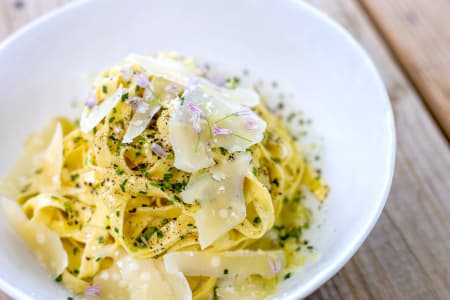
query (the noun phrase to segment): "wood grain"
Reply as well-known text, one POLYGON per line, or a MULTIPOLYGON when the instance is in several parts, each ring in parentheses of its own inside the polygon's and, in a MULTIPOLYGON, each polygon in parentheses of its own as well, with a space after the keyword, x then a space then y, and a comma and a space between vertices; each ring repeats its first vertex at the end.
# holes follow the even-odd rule
MULTIPOLYGON (((377 32, 363 6, 356 0, 308 0, 308 2, 324 11, 350 31, 361 44, 365 47, 376 63, 388 88, 396 118, 398 145, 396 172, 390 198, 385 210, 371 235, 351 261, 333 278, 308 298, 311 299, 450 299, 450 156, 449 145, 428 112, 415 89, 392 56, 382 37, 377 32)), ((0 0, 0 39, 37 16, 67 1, 63 0, 49 0, 22 1, 25 5, 20 9, 14 8, 14 1, 0 0)), ((429 99, 424 92, 420 91, 428 103, 429 99)), ((0 296, 0 300, 10 299, 5 296, 0 296)), ((445 48, 450 54, 450 45, 445 48)), ((376 18, 372 10, 370 16, 376 18)), ((411 60, 415 59, 411 54, 411 60)))
POLYGON ((339 0, 332 1, 322 0, 310 0, 309 2, 325 11, 350 31, 363 45, 376 63, 388 88, 396 118, 398 145, 396 172, 390 198, 384 212, 370 237, 351 261, 330 281, 309 298, 313 299, 450 299, 450 204, 449 200, 450 186, 450 157, 449 146, 430 116, 413 87, 408 81, 383 41, 374 28, 364 10, 357 1, 339 0))
POLYGON ((362 0, 362 2, 394 52, 396 57, 404 68, 419 92, 447 135, 450 140, 450 28, 450 0, 435 0, 431 1, 417 0, 362 0))

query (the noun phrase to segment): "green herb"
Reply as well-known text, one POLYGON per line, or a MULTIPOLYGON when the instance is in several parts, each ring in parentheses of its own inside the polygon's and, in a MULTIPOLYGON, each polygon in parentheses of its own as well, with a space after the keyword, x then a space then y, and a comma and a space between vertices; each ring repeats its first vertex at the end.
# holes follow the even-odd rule
POLYGON ((295 116, 295 114, 296 113, 292 112, 288 115, 287 119, 288 123, 289 121, 290 123, 295 116))
POLYGON ((256 167, 253 167, 252 170, 253 175, 256 177, 258 176, 258 171, 256 167))
POLYGON ((57 282, 61 282, 63 277, 63 274, 62 273, 56 277, 55 280, 57 282))
POLYGON ((112 123, 114 121, 115 117, 110 117, 108 121, 110 123, 112 123))
POLYGON ((71 297, 67 297, 67 300, 75 300, 71 297))
POLYGON ((126 93, 123 94, 121 98, 122 103, 123 102, 128 99, 129 95, 127 91, 126 93))
POLYGON ((120 217, 120 211, 116 211, 116 216, 119 217, 120 217))
POLYGON ((223 147, 221 147, 219 148, 222 155, 224 155, 228 154, 228 150, 225 148, 223 147))
POLYGON ((166 225, 169 221, 169 220, 165 218, 164 220, 163 218, 162 225, 166 225))
POLYGON ((173 176, 173 174, 169 173, 165 173, 163 176, 163 181, 169 181, 173 176))
POLYGON ((182 192, 186 186, 187 184, 187 182, 178 182, 180 183, 176 183, 172 184, 172 189, 176 192, 182 192))
POLYGON ((116 175, 120 175, 124 174, 125 171, 118 168, 115 169, 115 173, 116 175))
POLYGON ((95 134, 97 133, 97 129, 95 126, 92 130, 94 135, 95 134))
POLYGON ((97 257, 95 261, 95 262, 99 262, 101 259, 101 257, 97 257))
POLYGON ((79 174, 75 173, 73 174, 71 174, 70 177, 71 181, 75 181, 79 176, 79 174))
POLYGON ((129 179, 126 179, 119 185, 122 192, 125 192, 126 191, 125 186, 128 180, 129 179))
POLYGON ((156 232, 157 230, 157 228, 153 226, 152 226, 148 228, 147 228, 142 235, 143 235, 144 238, 148 240, 152 234, 156 232))
POLYGON ((277 178, 276 178, 274 179, 273 179, 271 183, 278 187, 279 187, 279 182, 277 178))
POLYGON ((305 229, 309 229, 310 227, 310 226, 309 222, 305 222, 303 225, 304 230, 305 229))
POLYGON ((224 269, 223 274, 226 275, 230 272, 229 271, 228 269, 224 269))
POLYGON ((157 231, 157 236, 158 238, 162 238, 163 236, 163 232, 160 230, 157 231))
POLYGON ((184 235, 181 235, 180 238, 180 240, 183 240, 185 238, 184 235))
POLYGON ((290 272, 288 273, 284 276, 284 280, 286 280, 290 278, 291 277, 291 273, 290 272))
POLYGON ((261 218, 258 216, 254 218, 253 222, 254 224, 258 224, 261 223, 261 218))
POLYGON ((320 160, 320 156, 318 155, 317 154, 314 158, 314 160, 319 161, 320 160))
POLYGON ((103 85, 102 88, 102 92, 106 94, 107 92, 107 86, 103 85))
POLYGON ((312 250, 315 248, 311 245, 308 245, 307 248, 308 250, 312 250))
POLYGON ((138 85, 136 85, 135 90, 135 92, 138 92, 140 88, 138 85))
POLYGON ((114 231, 117 233, 119 233, 119 229, 116 227, 114 227, 114 231))
POLYGON ((116 113, 117 111, 116 107, 115 106, 112 110, 112 113, 116 113))
POLYGON ((138 157, 142 154, 141 153, 140 151, 136 151, 135 154, 136 157, 138 157))
POLYGON ((138 192, 140 193, 138 194, 147 195, 147 191, 146 190, 142 190, 138 192))
POLYGON ((193 227, 194 225, 190 223, 186 225, 189 227, 193 227))
POLYGON ((102 236, 101 235, 98 239, 98 243, 101 244, 105 243, 104 242, 104 237, 102 236))
POLYGON ((280 108, 280 110, 284 109, 284 103, 283 102, 279 102, 277 106, 279 110, 280 108))
POLYGON ((74 249, 73 247, 72 253, 74 256, 77 255, 77 254, 79 250, 79 248, 75 247, 74 249))

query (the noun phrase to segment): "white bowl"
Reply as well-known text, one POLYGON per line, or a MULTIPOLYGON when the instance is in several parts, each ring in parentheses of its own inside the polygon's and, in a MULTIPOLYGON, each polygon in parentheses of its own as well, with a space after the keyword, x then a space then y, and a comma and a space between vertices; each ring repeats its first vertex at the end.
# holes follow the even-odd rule
MULTIPOLYGON (((284 299, 297 299, 309 294, 334 275, 355 253, 376 223, 387 198, 394 170, 395 138, 393 115, 385 88, 372 62, 358 44, 344 30, 318 11, 299 1, 247 1, 235 0, 221 1, 195 0, 143 1, 97 0, 76 2, 53 12, 26 27, 5 41, 0 47, 0 93, 1 97, 0 126, 1 148, 0 175, 4 175, 16 157, 26 136, 57 114, 70 114, 73 99, 85 96, 87 91, 86 73, 99 70, 119 61, 130 52, 151 53, 162 50, 174 50, 222 65, 231 70, 249 69, 263 79, 279 81, 286 90, 295 91, 297 100, 289 105, 303 110, 313 119, 315 128, 324 139, 325 149, 323 173, 332 190, 327 202, 327 216, 314 241, 320 250, 319 258, 282 283, 277 297, 284 299)), ((0 220, 0 287, 16 299, 65 299, 68 293, 51 279, 1 217, 0 220)))

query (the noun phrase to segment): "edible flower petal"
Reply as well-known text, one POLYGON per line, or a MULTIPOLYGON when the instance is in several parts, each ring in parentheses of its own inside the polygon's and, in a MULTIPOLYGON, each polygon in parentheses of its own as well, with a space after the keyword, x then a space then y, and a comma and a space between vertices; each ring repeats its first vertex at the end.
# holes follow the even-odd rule
POLYGON ((135 74, 133 77, 133 78, 138 86, 141 88, 147 88, 150 84, 150 83, 146 74, 144 73, 140 73, 142 74, 135 74))
POLYGON ((232 131, 229 129, 218 127, 217 125, 213 125, 213 134, 216 135, 232 135, 232 131))
POLYGON ((108 98, 98 105, 89 110, 84 110, 81 117, 80 122, 80 127, 82 132, 86 133, 93 129, 96 125, 102 121, 106 116, 120 101, 125 89, 120 85, 118 89, 108 98))
POLYGON ((276 259, 276 260, 272 258, 269 258, 268 261, 270 268, 273 274, 278 274, 281 270, 282 266, 282 262, 281 258, 276 259))
POLYGON ((123 78, 125 81, 129 81, 130 80, 133 73, 133 70, 131 66, 128 67, 121 70, 121 74, 123 78))
POLYGON ((99 296, 100 292, 100 287, 93 285, 89 285, 85 290, 85 296, 90 297, 92 297, 99 296))
POLYGON ((88 108, 93 108, 97 103, 98 102, 96 97, 95 97, 94 93, 90 92, 88 95, 88 97, 86 101, 86 103, 85 103, 88 108))
POLYGON ((159 156, 163 158, 166 158, 168 154, 160 145, 156 143, 152 143, 151 148, 151 150, 157 154, 159 156))

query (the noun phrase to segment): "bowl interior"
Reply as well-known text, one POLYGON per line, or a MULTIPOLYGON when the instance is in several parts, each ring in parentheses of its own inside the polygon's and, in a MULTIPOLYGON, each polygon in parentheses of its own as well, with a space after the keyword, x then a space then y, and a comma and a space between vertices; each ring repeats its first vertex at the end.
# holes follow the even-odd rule
MULTIPOLYGON (((149 54, 163 50, 172 50, 218 64, 229 70, 249 69, 251 73, 268 81, 276 80, 282 84, 283 89, 296 94, 289 106, 305 111, 314 121, 314 128, 324 140, 323 173, 332 188, 326 206, 326 219, 319 229, 315 228, 312 237, 320 252, 319 258, 282 283, 279 296, 286 300, 305 296, 334 274, 355 252, 375 223, 385 202, 392 177, 394 158, 394 128, 391 108, 383 85, 370 60, 349 35, 325 17, 301 2, 291 1, 210 1, 204 0, 134 1, 97 0, 79 2, 47 17, 7 41, 0 49, 0 89, 1 93, 0 128, 1 149, 0 175, 4 175, 15 159, 23 141, 30 132, 39 128, 54 115, 71 115, 71 101, 85 96, 88 89, 86 76, 119 61, 131 52, 149 54)), ((19 298, 50 299, 64 299, 68 294, 51 279, 37 263, 23 243, 13 234, 4 220, 0 217, 0 231, 4 239, 0 246, 0 281, 2 288, 19 298)))

